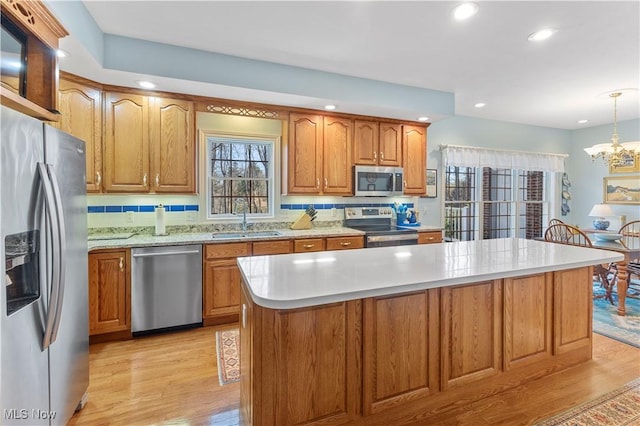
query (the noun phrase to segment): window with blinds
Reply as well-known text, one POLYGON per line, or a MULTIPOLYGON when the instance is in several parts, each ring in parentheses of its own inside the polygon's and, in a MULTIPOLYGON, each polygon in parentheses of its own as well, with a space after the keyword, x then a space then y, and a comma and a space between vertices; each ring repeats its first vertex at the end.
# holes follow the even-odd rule
POLYGON ((549 206, 545 178, 546 173, 541 171, 526 171, 485 167, 481 168, 448 166, 445 170, 445 235, 453 239, 462 240, 487 239, 517 237, 530 239, 542 236, 543 226, 547 219, 549 206))
POLYGON ((245 212, 249 215, 260 216, 270 215, 273 211, 273 166, 274 140, 252 138, 207 136, 207 171, 208 217, 213 218, 220 215, 231 215, 245 212))

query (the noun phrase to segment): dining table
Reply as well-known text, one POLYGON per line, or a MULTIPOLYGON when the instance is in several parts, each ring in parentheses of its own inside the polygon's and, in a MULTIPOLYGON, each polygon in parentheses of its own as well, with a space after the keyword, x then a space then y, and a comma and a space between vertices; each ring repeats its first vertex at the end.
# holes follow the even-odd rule
POLYGON ((624 261, 615 262, 617 266, 617 286, 618 300, 617 313, 621 316, 626 316, 626 300, 629 283, 629 275, 627 272, 627 265, 632 261, 638 261, 640 258, 640 237, 629 238, 625 238, 623 242, 619 239, 605 239, 599 238, 599 234, 595 232, 588 232, 587 234, 591 240, 594 248, 615 251, 624 255, 624 261))

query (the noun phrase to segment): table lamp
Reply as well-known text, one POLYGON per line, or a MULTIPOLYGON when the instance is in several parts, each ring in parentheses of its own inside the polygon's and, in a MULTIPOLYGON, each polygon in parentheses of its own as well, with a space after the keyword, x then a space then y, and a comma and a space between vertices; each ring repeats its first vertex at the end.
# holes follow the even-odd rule
POLYGON ((593 225, 596 230, 606 230, 610 226, 610 222, 604 218, 607 216, 613 216, 614 214, 612 210, 608 205, 604 204, 595 204, 591 210, 589 214, 590 217, 597 217, 593 221, 593 225))

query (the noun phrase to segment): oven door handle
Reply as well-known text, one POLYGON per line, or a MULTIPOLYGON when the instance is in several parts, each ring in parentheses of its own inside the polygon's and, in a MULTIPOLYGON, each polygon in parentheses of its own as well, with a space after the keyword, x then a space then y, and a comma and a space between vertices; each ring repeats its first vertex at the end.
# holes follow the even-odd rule
POLYGON ((367 242, 382 242, 397 241, 418 240, 418 234, 413 232, 411 233, 406 233, 390 235, 367 236, 367 242))

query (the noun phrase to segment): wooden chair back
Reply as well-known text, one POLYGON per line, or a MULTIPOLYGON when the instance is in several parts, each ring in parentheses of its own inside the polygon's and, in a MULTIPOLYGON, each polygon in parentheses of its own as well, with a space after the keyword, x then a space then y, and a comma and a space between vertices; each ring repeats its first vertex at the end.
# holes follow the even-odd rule
POLYGON ((559 224, 551 225, 545 232, 544 239, 546 241, 564 244, 581 246, 586 247, 593 247, 592 243, 588 236, 584 232, 577 228, 563 223, 564 224, 559 224))
POLYGON ((628 244, 632 241, 638 241, 632 239, 640 239, 640 220, 635 220, 637 221, 632 221, 622 226, 617 232, 622 235, 621 242, 627 246, 636 246, 636 244, 628 244))
POLYGON ((556 218, 552 218, 551 220, 550 218, 548 225, 549 227, 553 225, 559 224, 563 224, 565 223, 561 220, 556 218))

